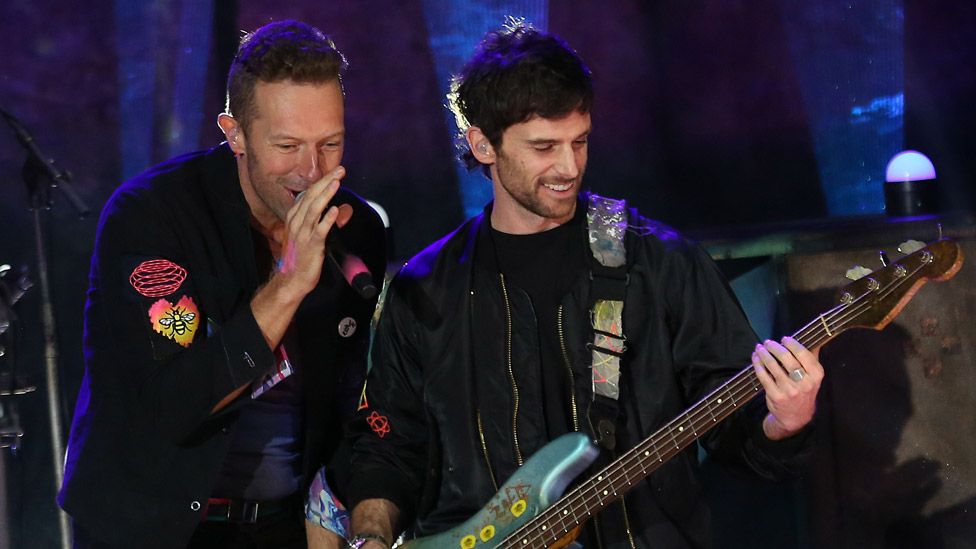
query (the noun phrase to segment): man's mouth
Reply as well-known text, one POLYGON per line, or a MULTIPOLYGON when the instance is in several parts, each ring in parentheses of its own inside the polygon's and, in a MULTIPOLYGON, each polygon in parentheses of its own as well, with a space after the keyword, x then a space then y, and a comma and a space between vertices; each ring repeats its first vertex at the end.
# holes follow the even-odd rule
POLYGON ((567 191, 573 187, 573 182, 566 183, 559 184, 553 183, 542 183, 546 188, 554 191, 561 192, 567 191))

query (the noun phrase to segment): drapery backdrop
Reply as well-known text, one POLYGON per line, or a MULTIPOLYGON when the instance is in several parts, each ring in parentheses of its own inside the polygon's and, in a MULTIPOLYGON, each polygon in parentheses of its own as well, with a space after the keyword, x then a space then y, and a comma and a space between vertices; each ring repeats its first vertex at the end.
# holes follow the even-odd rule
MULTIPOLYGON (((94 212, 80 221, 62 195, 53 192, 54 208, 43 215, 50 244, 50 272, 57 325, 62 409, 67 427, 82 371, 81 316, 97 213, 118 182, 169 156, 219 143, 215 118, 222 109, 224 77, 242 30, 285 17, 303 19, 330 34, 348 58, 346 186, 383 206, 389 214, 396 258, 406 258, 481 208, 491 193, 487 181, 460 169, 454 159, 455 126, 444 108, 447 83, 485 30, 500 25, 505 15, 519 16, 566 39, 585 59, 597 79, 587 187, 609 196, 624 196, 648 214, 681 228, 715 231, 761 222, 783 222, 884 214, 883 182, 886 160, 905 147, 928 153, 938 170, 943 209, 972 209, 976 200, 969 164, 976 156, 976 108, 976 4, 963 0, 734 1, 722 0, 676 1, 611 0, 606 2, 434 0, 319 1, 219 0, 9 0, 0 5, 0 107, 21 119, 43 152, 74 173, 74 187, 94 212)), ((3 456, 7 474, 0 499, 0 545, 47 548, 55 543, 53 495, 44 395, 42 389, 29 396, 1 399, 0 426, 16 411, 26 433, 18 453, 3 456)), ((0 129, 0 264, 36 268, 34 235, 20 168, 25 155, 7 127, 0 129)), ((34 289, 20 303, 19 353, 0 357, 4 368, 15 359, 36 385, 44 386, 39 292, 34 289)))

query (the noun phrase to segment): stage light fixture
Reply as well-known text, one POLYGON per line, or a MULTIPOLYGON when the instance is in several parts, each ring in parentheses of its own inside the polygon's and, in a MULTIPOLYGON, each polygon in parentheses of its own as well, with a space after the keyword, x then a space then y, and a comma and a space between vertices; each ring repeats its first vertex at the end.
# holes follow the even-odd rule
POLYGON ((923 154, 914 150, 905 150, 893 156, 886 168, 886 181, 884 188, 886 211, 889 216, 900 217, 933 214, 938 211, 938 188, 935 168, 931 161, 923 154))

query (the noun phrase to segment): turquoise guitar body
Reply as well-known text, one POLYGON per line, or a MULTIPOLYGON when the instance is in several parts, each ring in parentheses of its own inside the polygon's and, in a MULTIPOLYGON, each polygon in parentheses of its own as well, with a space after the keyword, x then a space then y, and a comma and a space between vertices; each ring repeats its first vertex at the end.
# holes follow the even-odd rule
POLYGON ((457 527, 437 535, 410 541, 400 547, 412 549, 466 549, 496 547, 509 535, 558 500, 572 480, 591 465, 598 455, 599 449, 592 444, 587 436, 580 433, 568 433, 554 440, 542 448, 526 461, 478 513, 457 527))

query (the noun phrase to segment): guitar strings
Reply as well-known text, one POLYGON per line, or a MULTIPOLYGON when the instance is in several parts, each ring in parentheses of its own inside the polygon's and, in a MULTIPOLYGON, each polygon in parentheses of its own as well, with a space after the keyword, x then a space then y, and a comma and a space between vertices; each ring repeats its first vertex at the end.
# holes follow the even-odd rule
MULTIPOLYGON (((529 543, 546 539, 556 541, 582 523, 576 511, 583 509, 598 511, 619 497, 618 492, 632 484, 627 472, 640 466, 642 479, 648 475, 642 456, 651 457, 650 449, 658 460, 651 472, 699 438, 698 431, 706 432, 721 421, 741 404, 745 404, 762 391, 753 367, 749 366, 737 373, 728 382, 700 400, 692 407, 692 411, 678 416, 595 475, 563 496, 554 504, 504 538, 503 543, 513 542, 514 546, 535 547, 529 543), (704 423, 700 423, 705 407, 700 405, 720 392, 728 394, 733 406, 720 411, 718 417, 711 408, 704 423), (691 437, 682 429, 675 436, 674 427, 686 423, 691 426, 691 437), (667 437, 672 441, 663 452, 658 448, 667 437), (561 517, 554 509, 568 506, 561 517), (605 499, 600 497, 600 492, 606 492, 605 499)), ((808 347, 814 347, 831 338, 831 333, 873 306, 862 302, 874 294, 867 292, 857 297, 850 304, 841 304, 821 314, 796 332, 793 337, 808 347)), ((883 299, 911 279, 923 268, 922 263, 909 274, 875 292, 883 299)), ((584 522, 593 512, 587 510, 584 522)))

